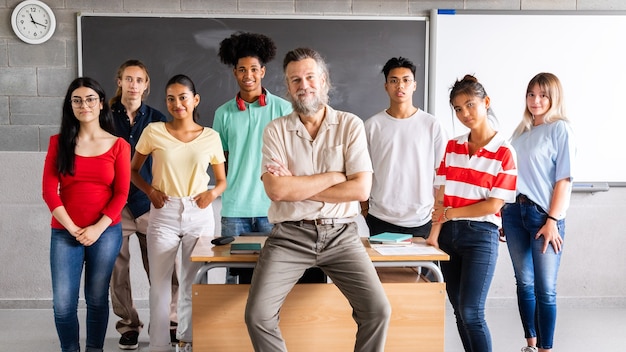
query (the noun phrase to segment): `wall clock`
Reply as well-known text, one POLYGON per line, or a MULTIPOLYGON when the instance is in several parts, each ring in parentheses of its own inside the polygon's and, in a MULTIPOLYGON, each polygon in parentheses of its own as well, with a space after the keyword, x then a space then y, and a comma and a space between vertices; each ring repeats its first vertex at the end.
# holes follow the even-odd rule
POLYGON ((27 43, 32 44, 40 44, 45 42, 50 39, 54 32, 56 27, 56 21, 54 13, 46 4, 41 1, 35 0, 26 0, 19 3, 12 12, 11 21, 12 27, 18 38, 27 43))

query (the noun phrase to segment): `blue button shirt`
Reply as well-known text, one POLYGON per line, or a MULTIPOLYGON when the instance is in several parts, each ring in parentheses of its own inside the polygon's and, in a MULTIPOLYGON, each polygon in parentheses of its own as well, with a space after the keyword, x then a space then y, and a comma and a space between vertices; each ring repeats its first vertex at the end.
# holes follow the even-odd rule
MULTIPOLYGON (((136 145, 144 129, 149 123, 161 121, 165 122, 167 120, 164 114, 157 110, 143 103, 137 112, 132 127, 125 108, 118 100, 111 106, 116 130, 116 135, 125 139, 131 146, 131 158, 134 154, 136 145)), ((146 194, 140 190, 131 183, 127 205, 134 217, 138 217, 149 211, 150 207, 150 201, 146 194)), ((140 175, 150 184, 152 181, 152 159, 149 155, 140 171, 140 175)))

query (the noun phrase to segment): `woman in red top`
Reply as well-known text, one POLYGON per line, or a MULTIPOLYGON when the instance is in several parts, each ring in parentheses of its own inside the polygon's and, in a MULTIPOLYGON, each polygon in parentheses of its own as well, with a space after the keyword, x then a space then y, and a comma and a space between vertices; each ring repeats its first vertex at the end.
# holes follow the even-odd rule
POLYGON ((86 351, 102 351, 107 328, 109 311, 108 290, 112 269, 121 246, 122 234, 120 221, 122 209, 126 202, 130 184, 130 146, 124 139, 113 136, 114 126, 104 91, 97 82, 89 78, 77 78, 70 84, 64 101, 60 133, 51 137, 43 171, 43 197, 52 214, 50 255, 55 323, 63 352, 80 351, 77 309, 81 277, 84 264, 85 272, 84 295, 87 307, 86 328, 87 332, 86 351))

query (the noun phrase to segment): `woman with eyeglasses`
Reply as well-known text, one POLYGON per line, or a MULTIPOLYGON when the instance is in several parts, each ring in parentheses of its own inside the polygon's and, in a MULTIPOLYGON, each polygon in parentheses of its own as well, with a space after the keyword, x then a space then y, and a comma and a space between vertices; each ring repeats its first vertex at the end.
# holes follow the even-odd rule
POLYGON ((62 352, 80 351, 77 309, 81 277, 84 268, 84 295, 87 309, 86 326, 86 351, 102 351, 108 323, 109 311, 108 293, 111 273, 122 242, 121 213, 127 199, 130 183, 130 146, 124 139, 114 136, 114 126, 103 88, 94 79, 85 77, 76 79, 69 85, 63 105, 60 133, 51 137, 44 165, 42 185, 43 198, 52 213, 50 256, 54 317, 62 352))

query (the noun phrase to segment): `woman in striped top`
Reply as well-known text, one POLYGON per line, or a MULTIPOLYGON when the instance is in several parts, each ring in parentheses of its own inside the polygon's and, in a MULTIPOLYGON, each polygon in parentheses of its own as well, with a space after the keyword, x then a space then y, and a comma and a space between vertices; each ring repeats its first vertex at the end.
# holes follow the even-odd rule
POLYGON ((491 126, 488 120, 490 100, 481 84, 472 75, 468 75, 455 83, 450 92, 450 103, 461 123, 471 130, 467 133, 448 141, 444 157, 437 172, 435 183, 438 187, 433 214, 433 226, 427 242, 434 246, 438 246, 450 255, 450 261, 440 264, 446 283, 447 293, 455 314, 458 329, 465 351, 492 352, 491 338, 484 316, 485 301, 493 276, 497 259, 499 230, 501 226, 500 210, 504 202, 514 202, 517 176, 515 152, 507 140, 491 126))

